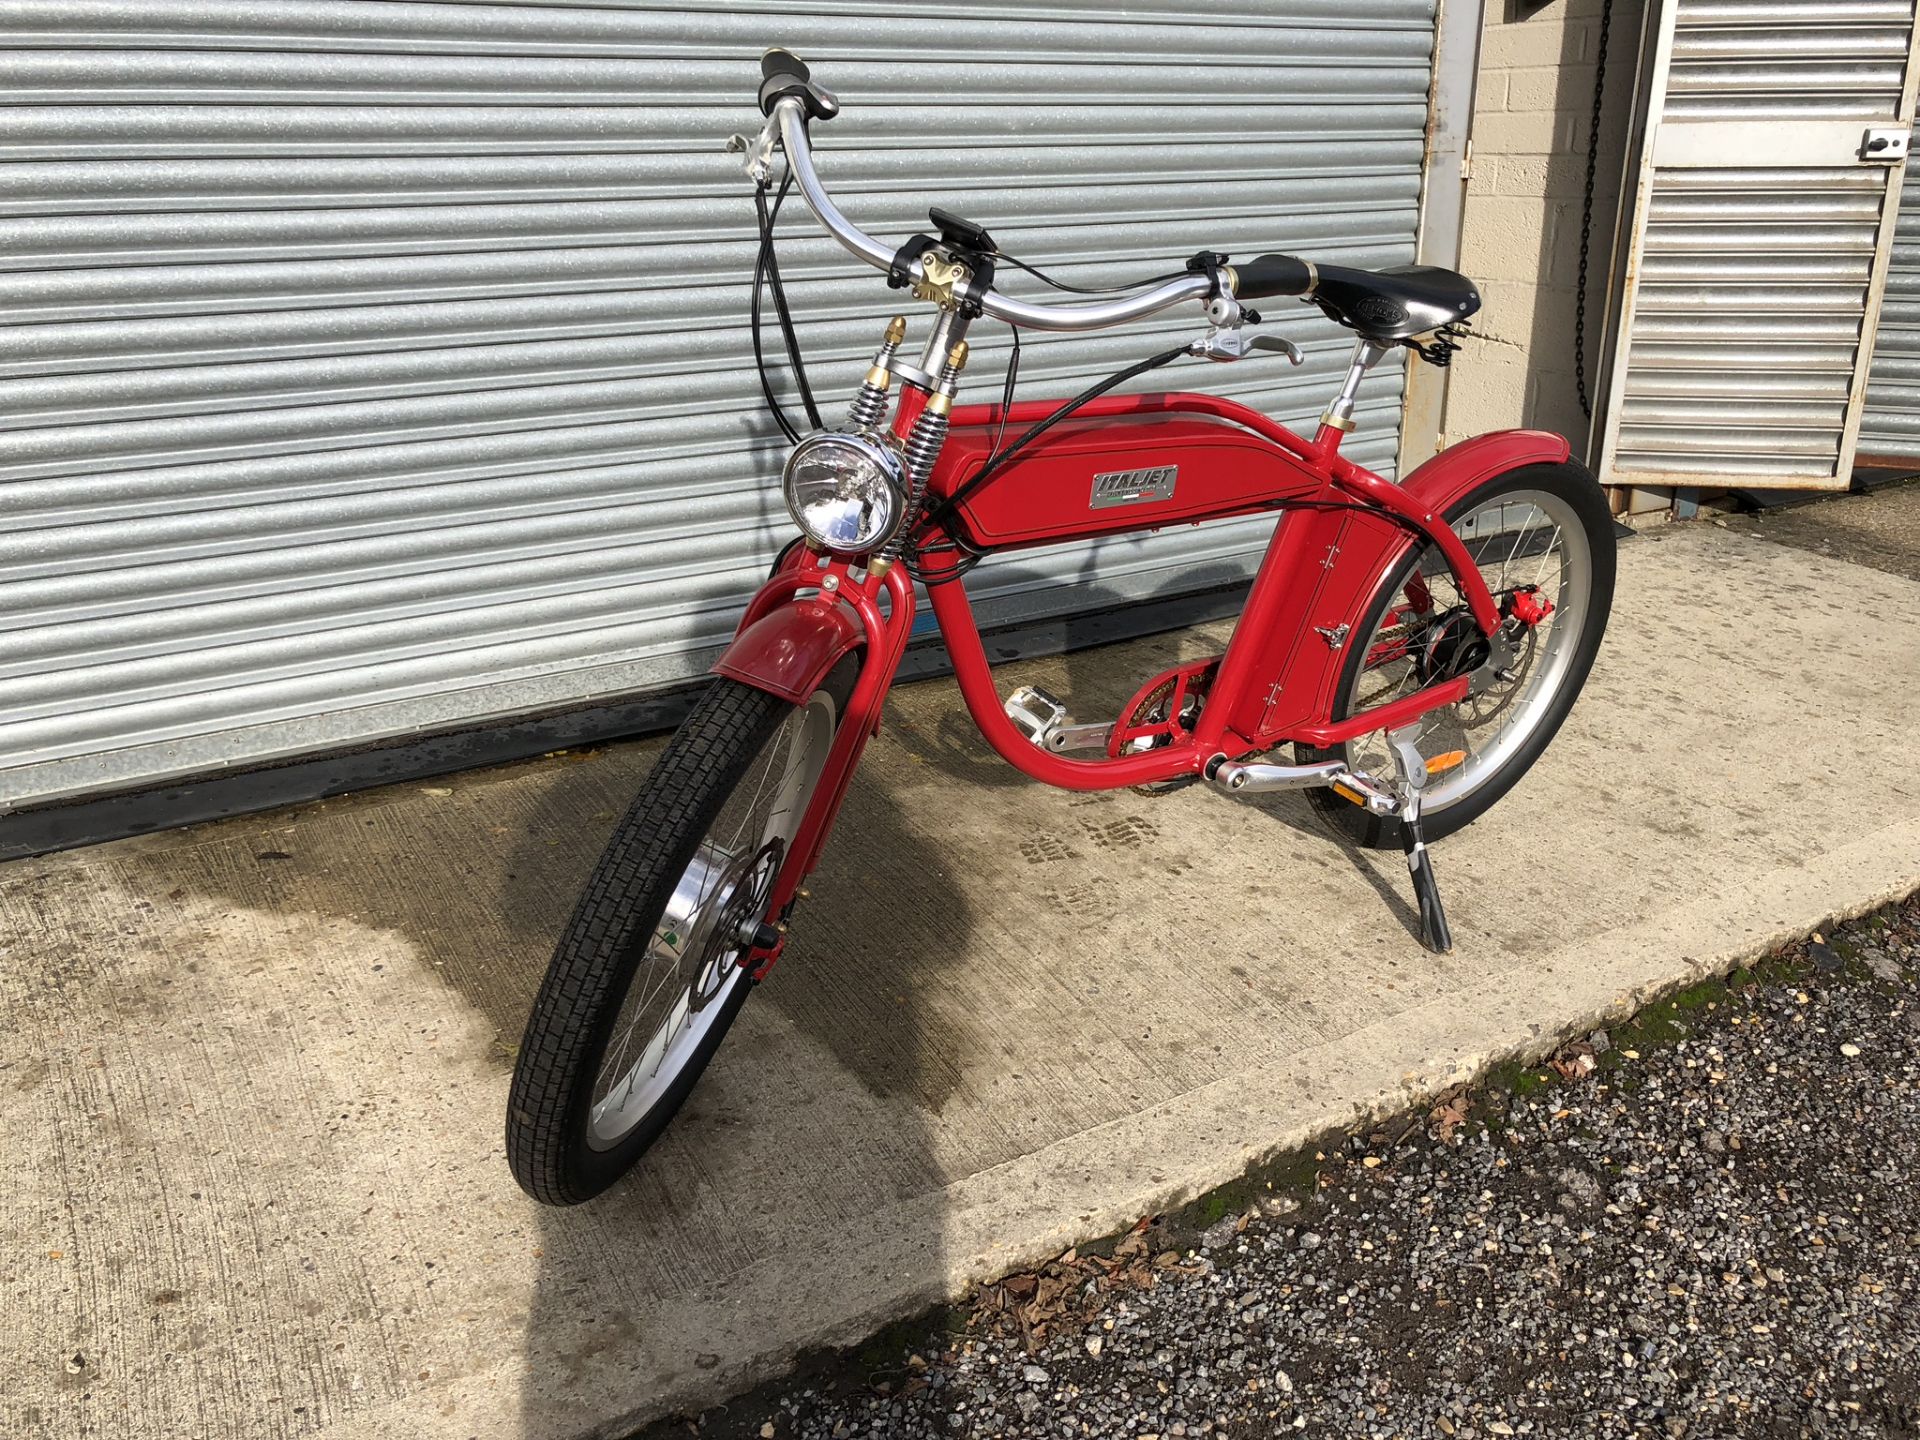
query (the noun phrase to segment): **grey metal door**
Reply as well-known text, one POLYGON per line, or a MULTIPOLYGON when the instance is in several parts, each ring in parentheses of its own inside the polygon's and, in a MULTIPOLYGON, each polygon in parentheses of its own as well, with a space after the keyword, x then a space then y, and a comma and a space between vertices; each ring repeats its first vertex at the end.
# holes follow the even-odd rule
POLYGON ((1903 464, 1920 460, 1920 182, 1902 185, 1899 213, 1873 347, 1866 398, 1854 465, 1881 463, 1903 464))
MULTIPOLYGON (((1160 0, 1120 12, 1088 0, 868 8, 837 2, 750 13, 728 4, 401 3, 397 0, 9 0, 0 19, 0 720, 0 807, 641 691, 702 670, 787 529, 772 481, 779 454, 745 360, 751 205, 722 137, 749 122, 762 47, 793 46, 845 97, 845 118, 821 129, 821 164, 850 213, 871 232, 906 237, 936 200, 989 224, 1007 247, 1075 282, 1149 274, 1207 245, 1242 254, 1276 248, 1379 265, 1413 258, 1433 36, 1433 0, 1309 0, 1222 13, 1200 0, 1160 0)), ((1248 573, 1267 526, 1248 521, 1024 559, 982 574, 990 618, 1201 588, 1248 573)), ((895 296, 809 227, 795 205, 784 260, 817 382, 840 407, 895 296)), ((1342 337, 1303 310, 1289 331, 1309 346, 1309 366, 1184 367, 1163 377, 1310 418, 1340 363, 1342 337)), ((1033 340, 1022 393, 1069 392, 1141 355, 1187 318, 1124 334, 1033 340)), ((1353 453, 1384 469, 1395 454, 1396 378, 1374 386, 1353 453)), ((983 325, 975 395, 992 389, 999 350, 983 325)))
POLYGON ((1914 15, 1911 0, 1666 0, 1659 21, 1622 312, 1602 448, 1602 479, 1619 485, 1843 487, 1850 472, 1914 102, 1914 15))

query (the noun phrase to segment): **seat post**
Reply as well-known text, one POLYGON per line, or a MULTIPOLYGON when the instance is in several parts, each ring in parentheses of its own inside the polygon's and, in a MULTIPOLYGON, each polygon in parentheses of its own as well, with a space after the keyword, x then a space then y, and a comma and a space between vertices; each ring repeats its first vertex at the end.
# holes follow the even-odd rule
POLYGON ((1315 443, 1336 451, 1342 437, 1355 428, 1354 413, 1359 387, 1365 374, 1391 351, 1391 346, 1360 336, 1356 341, 1349 369, 1341 389, 1323 413, 1315 443))

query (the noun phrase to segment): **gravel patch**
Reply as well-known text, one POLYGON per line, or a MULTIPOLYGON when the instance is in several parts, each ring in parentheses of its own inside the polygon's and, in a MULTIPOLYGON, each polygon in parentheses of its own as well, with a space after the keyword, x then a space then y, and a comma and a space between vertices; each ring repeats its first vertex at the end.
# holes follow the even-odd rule
POLYGON ((1361 1437, 1920 1436, 1920 1013, 1913 973, 1920 956, 1920 896, 1566 1047, 1544 1065, 1505 1072, 1362 1135, 1343 1137, 1233 1193, 1226 1213, 1145 1220, 1132 1233, 983 1289, 968 1306, 865 1351, 649 1435, 797 1437, 1264 1437, 1300 1433, 1361 1437))

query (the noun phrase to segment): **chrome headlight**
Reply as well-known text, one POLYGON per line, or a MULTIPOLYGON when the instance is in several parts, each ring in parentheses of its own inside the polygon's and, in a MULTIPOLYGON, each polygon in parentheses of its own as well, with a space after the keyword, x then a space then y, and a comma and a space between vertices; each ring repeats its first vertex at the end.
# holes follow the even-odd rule
POLYGON ((783 475, 783 491, 788 510, 803 533, 819 548, 838 554, 856 554, 878 549, 891 539, 905 518, 905 488, 900 457, 882 441, 864 434, 817 432, 802 439, 788 457, 783 475))

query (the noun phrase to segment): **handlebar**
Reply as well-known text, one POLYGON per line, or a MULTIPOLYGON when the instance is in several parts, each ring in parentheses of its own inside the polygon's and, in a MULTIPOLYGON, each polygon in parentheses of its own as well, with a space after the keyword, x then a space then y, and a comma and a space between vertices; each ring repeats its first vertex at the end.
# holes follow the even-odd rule
MULTIPOLYGON (((777 127, 792 177, 804 201, 828 232, 853 254, 882 271, 890 270, 897 252, 853 226, 829 197, 813 166, 808 125, 809 117, 829 118, 839 110, 834 97, 814 85, 804 64, 788 52, 775 50, 763 58, 762 104, 771 127, 777 127)), ((979 302, 984 314, 1015 325, 1040 330, 1073 332, 1102 329, 1151 315, 1187 299, 1210 300, 1214 281, 1203 273, 1193 273, 1111 300, 1047 305, 1021 301, 989 289, 979 302)), ((908 269, 913 279, 921 278, 922 268, 917 259, 908 269)), ((1265 257, 1254 266, 1286 257, 1265 257)), ((1261 294, 1303 293, 1277 290, 1261 294)))

